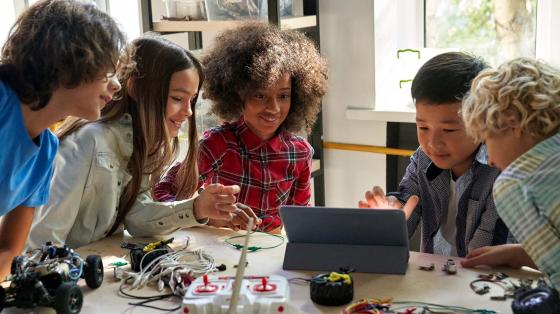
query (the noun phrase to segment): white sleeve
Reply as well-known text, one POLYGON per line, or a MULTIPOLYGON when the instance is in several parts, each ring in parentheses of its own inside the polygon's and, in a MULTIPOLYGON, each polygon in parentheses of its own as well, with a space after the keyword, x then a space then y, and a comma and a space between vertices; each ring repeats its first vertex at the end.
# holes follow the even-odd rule
POLYGON ((149 191, 139 194, 134 205, 125 217, 125 226, 129 233, 134 236, 144 236, 167 235, 181 228, 186 228, 194 226, 206 224, 208 219, 197 221, 194 216, 193 209, 194 201, 196 197, 184 200, 171 202, 160 202, 154 201, 150 195, 149 191))
POLYGON ((56 244, 64 244, 74 224, 80 208, 80 203, 83 197, 84 190, 89 181, 95 149, 95 137, 87 132, 80 132, 79 137, 75 133, 62 140, 56 158, 49 199, 47 204, 36 208, 33 222, 26 247, 30 249, 39 247, 47 241, 51 241, 56 244))

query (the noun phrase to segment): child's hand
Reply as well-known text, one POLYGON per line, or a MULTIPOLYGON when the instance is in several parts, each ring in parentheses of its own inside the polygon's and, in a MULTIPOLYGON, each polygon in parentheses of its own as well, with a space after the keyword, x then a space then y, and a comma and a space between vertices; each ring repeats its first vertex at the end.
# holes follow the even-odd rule
POLYGON ((405 213, 406 218, 408 219, 416 206, 419 200, 418 196, 413 195, 409 198, 404 206, 401 203, 396 197, 392 196, 386 196, 382 188, 378 186, 374 186, 372 190, 365 193, 366 201, 360 200, 357 207, 362 208, 387 209, 402 209, 405 213))
POLYGON ((536 269, 537 267, 520 244, 503 244, 505 245, 492 246, 488 246, 476 249, 468 253, 465 260, 461 261, 461 265, 464 267, 474 267, 479 265, 496 266, 508 266, 514 268, 519 268, 523 266, 528 266, 536 269))
POLYGON ((221 220, 211 219, 208 224, 208 225, 216 227, 224 227, 229 228, 235 231, 241 230, 247 230, 249 221, 249 217, 254 219, 253 231, 262 223, 262 220, 256 216, 256 215, 250 207, 241 203, 238 203, 235 205, 239 208, 232 214, 232 220, 221 220))
POLYGON ((236 185, 229 186, 225 186, 221 184, 211 184, 204 189, 194 201, 194 215, 197 220, 203 219, 205 218, 231 221, 235 212, 237 211, 236 200, 236 194, 240 191, 240 187, 236 185))

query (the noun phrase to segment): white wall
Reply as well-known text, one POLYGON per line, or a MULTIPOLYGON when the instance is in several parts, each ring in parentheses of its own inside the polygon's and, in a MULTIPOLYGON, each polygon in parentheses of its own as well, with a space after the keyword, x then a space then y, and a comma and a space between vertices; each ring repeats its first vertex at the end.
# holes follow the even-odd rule
MULTIPOLYGON (((342 1, 338 0, 320 0, 319 5, 321 52, 327 59, 329 66, 329 90, 323 101, 323 115, 324 141, 382 146, 386 146, 386 122, 350 120, 345 118, 345 111, 348 106, 372 105, 374 101, 374 23, 373 0, 363 0, 342 1)), ((377 154, 325 149, 325 197, 327 206, 336 206, 355 207, 365 191, 375 185, 385 186, 386 175, 385 156, 377 154)))

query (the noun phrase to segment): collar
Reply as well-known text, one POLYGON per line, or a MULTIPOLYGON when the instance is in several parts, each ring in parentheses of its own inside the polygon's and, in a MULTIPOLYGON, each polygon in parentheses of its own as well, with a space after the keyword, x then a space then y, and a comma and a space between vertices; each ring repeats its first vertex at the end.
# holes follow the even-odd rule
POLYGON ((283 133, 283 131, 278 132, 271 138, 265 141, 258 137, 247 125, 244 121, 244 117, 240 117, 238 121, 232 124, 234 126, 235 132, 248 150, 251 151, 256 150, 262 147, 267 146, 274 150, 279 150, 281 146, 281 136, 283 133))
MULTIPOLYGON (((474 158, 472 162, 471 166, 468 171, 473 168, 473 166, 479 164, 488 165, 487 156, 487 149, 485 145, 481 144, 478 148, 474 158)), ((438 167, 431 161, 425 172, 428 180, 431 181, 441 174, 444 169, 438 167)))

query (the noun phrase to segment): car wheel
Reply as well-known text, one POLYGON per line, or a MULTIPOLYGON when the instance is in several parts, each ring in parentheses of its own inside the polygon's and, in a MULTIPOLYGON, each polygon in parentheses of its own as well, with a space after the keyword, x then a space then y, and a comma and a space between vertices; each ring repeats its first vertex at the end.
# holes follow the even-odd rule
POLYGON ((560 312, 560 299, 557 291, 551 288, 545 287, 541 287, 524 291, 517 293, 511 305, 512 309, 515 314, 556 314, 560 312))
POLYGON ((13 258, 11 265, 11 274, 16 274, 21 273, 23 272, 23 268, 25 265, 26 261, 26 257, 24 256, 17 256, 13 258))
POLYGON ((81 291, 78 286, 73 283, 66 282, 59 286, 56 291, 55 299, 54 308, 58 314, 75 314, 80 313, 83 303, 83 295, 81 291))
POLYGON ((5 305, 6 297, 5 289, 1 286, 0 287, 0 312, 2 311, 5 305))
POLYGON ((86 283, 90 288, 95 289, 101 286, 104 278, 104 269, 102 260, 99 255, 89 255, 86 259, 86 263, 84 271, 86 283))

